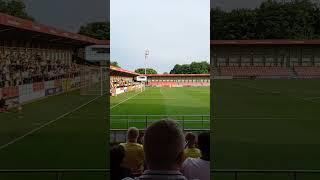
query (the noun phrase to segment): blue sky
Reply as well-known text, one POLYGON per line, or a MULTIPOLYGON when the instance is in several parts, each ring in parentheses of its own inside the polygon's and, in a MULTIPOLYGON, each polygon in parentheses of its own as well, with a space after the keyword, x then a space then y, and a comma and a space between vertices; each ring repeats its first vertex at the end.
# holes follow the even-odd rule
POLYGON ((111 60, 119 63, 121 67, 131 70, 133 70, 139 67, 144 67, 144 52, 147 47, 150 52, 149 58, 147 66, 156 69, 159 73, 168 72, 172 69, 175 64, 182 64, 189 63, 193 61, 209 61, 210 47, 210 0, 111 0, 110 20, 111 24, 111 60))

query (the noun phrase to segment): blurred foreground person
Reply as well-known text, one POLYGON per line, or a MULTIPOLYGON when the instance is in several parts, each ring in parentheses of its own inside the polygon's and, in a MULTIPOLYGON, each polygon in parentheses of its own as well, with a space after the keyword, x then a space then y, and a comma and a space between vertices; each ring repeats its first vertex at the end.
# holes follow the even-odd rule
POLYGON ((190 180, 196 179, 199 180, 210 180, 210 133, 208 132, 203 132, 198 135, 198 146, 201 152, 201 157, 199 158, 187 158, 183 163, 181 171, 186 178, 190 180))
MULTIPOLYGON (((181 167, 184 160, 184 136, 182 131, 176 122, 172 120, 166 119, 155 122, 148 127, 145 133, 144 138, 144 147, 145 159, 148 169, 141 176, 136 178, 138 180, 187 180, 179 171, 181 167)), ((125 179, 131 179, 130 177, 125 179)))

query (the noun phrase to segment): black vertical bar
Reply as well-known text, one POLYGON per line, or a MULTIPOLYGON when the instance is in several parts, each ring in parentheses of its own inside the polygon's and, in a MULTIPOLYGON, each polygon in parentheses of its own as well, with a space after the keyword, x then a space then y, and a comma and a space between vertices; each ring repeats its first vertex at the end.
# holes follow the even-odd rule
POLYGON ((234 176, 235 174, 235 180, 238 180, 238 172, 236 170, 234 176))
POLYGON ((297 178, 297 176, 296 172, 293 172, 294 180, 298 179, 297 178))
POLYGON ((183 115, 182 118, 182 126, 183 132, 185 128, 184 127, 184 119, 185 119, 183 115))
POLYGON ((129 127, 129 116, 127 114, 127 130, 129 127))
POLYGON ((56 172, 56 180, 61 180, 62 178, 62 173, 57 171, 56 172))
POLYGON ((202 119, 202 131, 204 128, 204 119, 203 115, 201 115, 202 119))

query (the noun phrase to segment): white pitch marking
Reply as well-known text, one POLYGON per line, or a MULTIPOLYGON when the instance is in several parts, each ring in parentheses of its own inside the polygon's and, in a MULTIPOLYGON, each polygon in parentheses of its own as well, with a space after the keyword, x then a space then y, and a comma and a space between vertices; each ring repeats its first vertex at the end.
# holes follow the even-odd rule
POLYGON ((144 91, 140 92, 126 99, 111 107, 110 106, 110 110, 114 108, 127 101, 138 95, 142 93, 144 91))
POLYGON ((56 118, 32 130, 21 136, 16 138, 9 142, 5 144, 0 146, 0 150, 1 150, 7 147, 12 144, 16 143, 16 142, 21 140, 27 136, 47 126, 63 118, 87 105, 101 97, 100 95, 99 97, 97 97, 80 106, 79 106, 76 108, 64 114, 63 114, 56 118))

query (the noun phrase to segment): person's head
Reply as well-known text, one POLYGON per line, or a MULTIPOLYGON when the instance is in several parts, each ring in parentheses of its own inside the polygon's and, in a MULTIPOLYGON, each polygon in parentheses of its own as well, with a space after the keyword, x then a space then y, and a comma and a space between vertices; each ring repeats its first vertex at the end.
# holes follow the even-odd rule
POLYGON ((139 135, 139 131, 138 129, 134 127, 130 127, 127 132, 127 141, 130 142, 135 142, 136 144, 137 140, 137 139, 139 135))
POLYGON ((198 147, 200 150, 202 155, 202 159, 204 159, 210 161, 210 133, 208 132, 203 132, 198 135, 198 147))
POLYGON ((125 150, 123 146, 119 145, 115 145, 111 147, 110 153, 110 157, 111 167, 120 167, 121 162, 122 164, 123 159, 125 156, 125 150))
POLYGON ((185 139, 187 143, 187 147, 191 147, 189 148, 195 147, 196 141, 196 137, 192 132, 188 132, 185 136, 185 139))
POLYGON ((143 144, 144 132, 139 132, 139 137, 138 135, 137 141, 139 144, 143 144))
POLYGON ((145 132, 144 139, 144 147, 145 159, 149 169, 154 170, 178 170, 181 166, 184 160, 184 154, 183 156, 184 146, 184 136, 182 131, 179 127, 175 121, 169 119, 165 119, 153 123, 149 126, 145 132))

